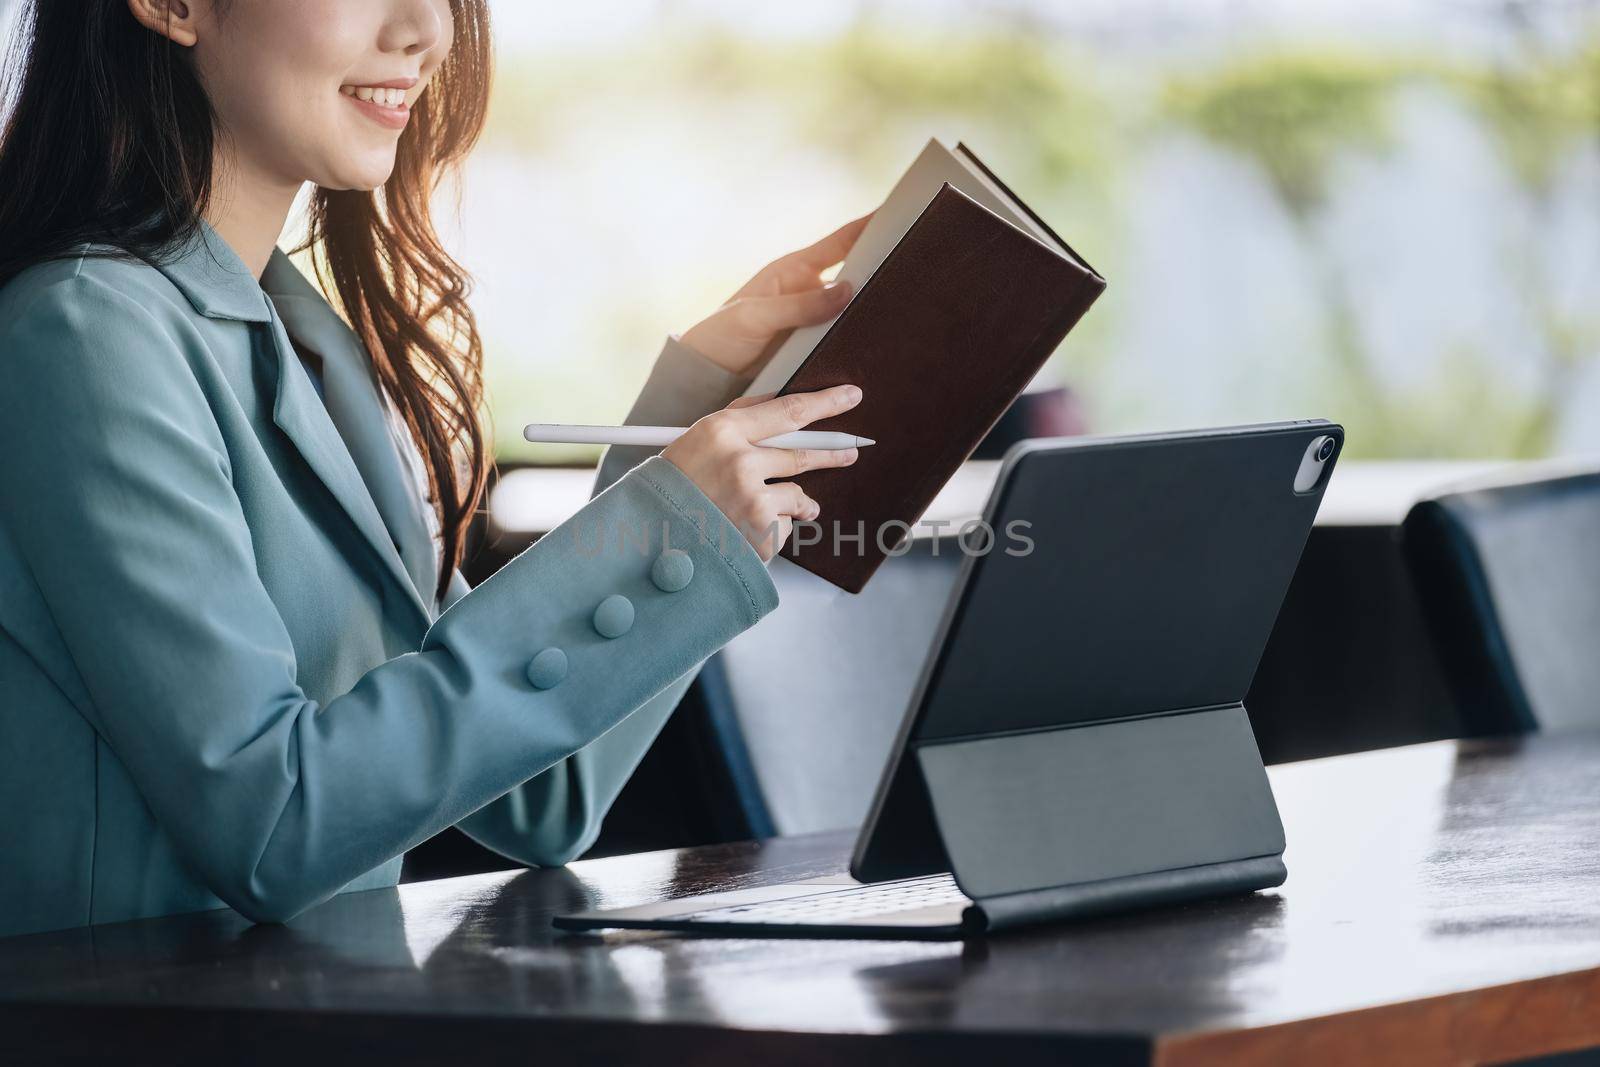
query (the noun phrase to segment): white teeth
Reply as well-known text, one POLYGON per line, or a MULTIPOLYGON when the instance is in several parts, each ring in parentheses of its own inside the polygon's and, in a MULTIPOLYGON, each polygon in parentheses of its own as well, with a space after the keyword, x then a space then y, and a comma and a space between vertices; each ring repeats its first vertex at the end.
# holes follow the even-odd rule
POLYGON ((345 85, 340 90, 343 94, 361 100, 375 103, 381 106, 397 108, 405 104, 405 90, 394 88, 383 88, 361 87, 345 85))

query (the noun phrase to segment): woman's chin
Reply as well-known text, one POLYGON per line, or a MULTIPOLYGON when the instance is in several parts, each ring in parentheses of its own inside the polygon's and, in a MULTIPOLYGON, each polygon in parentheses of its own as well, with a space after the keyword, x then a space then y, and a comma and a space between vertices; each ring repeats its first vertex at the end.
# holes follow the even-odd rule
POLYGON ((329 180, 318 181, 316 184, 325 189, 344 191, 373 191, 383 186, 392 174, 395 164, 395 154, 392 149, 380 157, 350 162, 338 168, 329 176, 329 180))

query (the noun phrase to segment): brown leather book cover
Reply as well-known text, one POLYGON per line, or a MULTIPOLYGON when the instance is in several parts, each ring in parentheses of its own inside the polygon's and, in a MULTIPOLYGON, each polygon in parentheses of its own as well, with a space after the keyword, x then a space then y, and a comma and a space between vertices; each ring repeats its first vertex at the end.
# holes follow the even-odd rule
POLYGON ((844 431, 876 439, 850 468, 810 471, 794 479, 821 505, 820 530, 800 525, 783 551, 792 561, 849 592, 859 591, 1103 290, 1106 282, 1067 248, 1051 249, 946 183, 779 393, 806 392, 841 384, 858 384, 864 396, 857 408, 807 428, 844 431))

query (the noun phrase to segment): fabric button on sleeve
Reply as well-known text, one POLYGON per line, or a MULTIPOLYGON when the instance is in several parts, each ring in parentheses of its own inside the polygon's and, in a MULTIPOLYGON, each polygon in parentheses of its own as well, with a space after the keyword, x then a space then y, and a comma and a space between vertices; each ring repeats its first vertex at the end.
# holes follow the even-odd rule
POLYGON ((613 594, 602 600, 595 610, 592 621, 594 628, 601 636, 611 639, 621 637, 631 629, 635 616, 635 610, 632 603, 627 597, 620 594, 613 594))
POLYGON ((543 650, 533 657, 527 668, 527 678, 536 689, 545 690, 555 687, 564 679, 568 671, 568 659, 563 649, 552 647, 543 650))
POLYGON ((693 578, 694 570, 693 561, 687 552, 681 549, 669 549, 663 551, 653 563, 650 577, 654 585, 663 592, 672 593, 678 592, 688 586, 693 578))

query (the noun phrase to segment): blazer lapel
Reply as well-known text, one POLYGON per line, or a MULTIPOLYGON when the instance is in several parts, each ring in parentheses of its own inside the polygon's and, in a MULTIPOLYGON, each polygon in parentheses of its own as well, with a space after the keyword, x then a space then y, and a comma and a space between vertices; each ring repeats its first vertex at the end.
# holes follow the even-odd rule
POLYGON ((288 334, 323 358, 323 401, 328 415, 341 436, 399 552, 411 581, 425 602, 432 602, 438 579, 438 558, 422 508, 426 506, 410 471, 403 463, 369 360, 351 330, 281 251, 275 251, 262 279, 288 334))
POLYGON ((438 558, 422 509, 426 506, 415 478, 404 464, 380 392, 367 359, 346 324, 318 297, 314 303, 303 297, 285 298, 284 306, 304 314, 284 311, 290 332, 323 357, 325 407, 344 440, 397 547, 411 580, 425 600, 432 600, 438 577, 438 558), (300 318, 307 320, 305 335, 297 333, 300 318))
POLYGON ((374 551, 424 626, 433 620, 429 606, 436 581, 428 535, 415 503, 407 504, 404 486, 409 484, 387 432, 366 358, 350 330, 280 250, 275 249, 260 282, 209 224, 201 221, 190 241, 151 264, 166 275, 202 316, 266 325, 278 363, 273 419, 374 551), (289 339, 287 327, 273 299, 282 298, 304 344, 324 357, 328 404, 319 397, 289 339), (329 417, 338 411, 338 427, 329 417))
POLYGON ((401 556, 397 538, 392 537, 347 446, 292 347, 283 321, 274 307, 271 318, 272 337, 280 366, 272 418, 361 532, 426 626, 433 618, 401 556))

